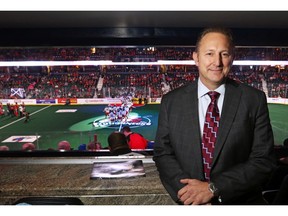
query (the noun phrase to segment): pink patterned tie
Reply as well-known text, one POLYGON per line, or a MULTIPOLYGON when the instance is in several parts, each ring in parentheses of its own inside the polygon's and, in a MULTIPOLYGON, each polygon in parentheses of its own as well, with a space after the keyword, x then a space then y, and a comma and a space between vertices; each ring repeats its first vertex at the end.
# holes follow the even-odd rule
POLYGON ((203 158, 204 172, 206 180, 210 180, 210 171, 213 157, 213 153, 216 140, 220 117, 219 115, 219 111, 217 105, 217 98, 218 98, 220 94, 219 93, 214 91, 211 91, 207 93, 210 96, 211 100, 207 110, 205 119, 204 126, 202 142, 202 154, 203 158))

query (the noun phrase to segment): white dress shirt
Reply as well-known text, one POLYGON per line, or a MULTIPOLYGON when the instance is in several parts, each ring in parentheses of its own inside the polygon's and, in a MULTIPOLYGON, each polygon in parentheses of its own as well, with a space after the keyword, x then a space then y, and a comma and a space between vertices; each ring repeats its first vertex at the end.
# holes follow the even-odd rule
MULTIPOLYGON (((209 95, 207 94, 210 90, 202 83, 200 79, 198 79, 198 99, 199 117, 199 121, 201 134, 201 138, 203 135, 204 123, 207 110, 208 107, 211 101, 211 99, 209 95)), ((223 105, 225 90, 225 84, 223 84, 216 89, 214 90, 219 93, 220 93, 220 95, 217 101, 217 105, 219 110, 220 119, 223 105)))

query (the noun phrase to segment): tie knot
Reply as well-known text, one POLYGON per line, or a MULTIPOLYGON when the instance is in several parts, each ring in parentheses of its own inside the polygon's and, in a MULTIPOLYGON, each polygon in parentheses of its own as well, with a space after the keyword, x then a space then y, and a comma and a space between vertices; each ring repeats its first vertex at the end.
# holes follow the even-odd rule
POLYGON ((211 91, 209 92, 208 93, 209 97, 210 95, 211 101, 213 101, 214 103, 215 99, 216 101, 219 96, 221 94, 215 91, 211 91))

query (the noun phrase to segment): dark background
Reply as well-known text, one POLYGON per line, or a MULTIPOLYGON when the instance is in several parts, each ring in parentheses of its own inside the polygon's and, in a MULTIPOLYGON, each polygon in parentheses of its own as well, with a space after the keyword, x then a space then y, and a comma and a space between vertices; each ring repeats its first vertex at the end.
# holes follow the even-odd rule
POLYGON ((237 46, 279 46, 283 47, 288 46, 288 11, 0 11, 0 47, 50 46, 120 46, 163 45, 179 45, 184 46, 195 45, 196 37, 199 32, 203 27, 212 26, 224 26, 233 29, 235 42, 237 46))

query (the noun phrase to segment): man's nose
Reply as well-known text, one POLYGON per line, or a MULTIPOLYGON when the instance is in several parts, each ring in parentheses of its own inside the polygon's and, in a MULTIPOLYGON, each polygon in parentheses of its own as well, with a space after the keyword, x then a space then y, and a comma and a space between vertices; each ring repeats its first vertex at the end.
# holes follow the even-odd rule
POLYGON ((223 65, 222 58, 221 54, 217 55, 215 55, 214 62, 214 64, 218 66, 222 66, 223 65))

